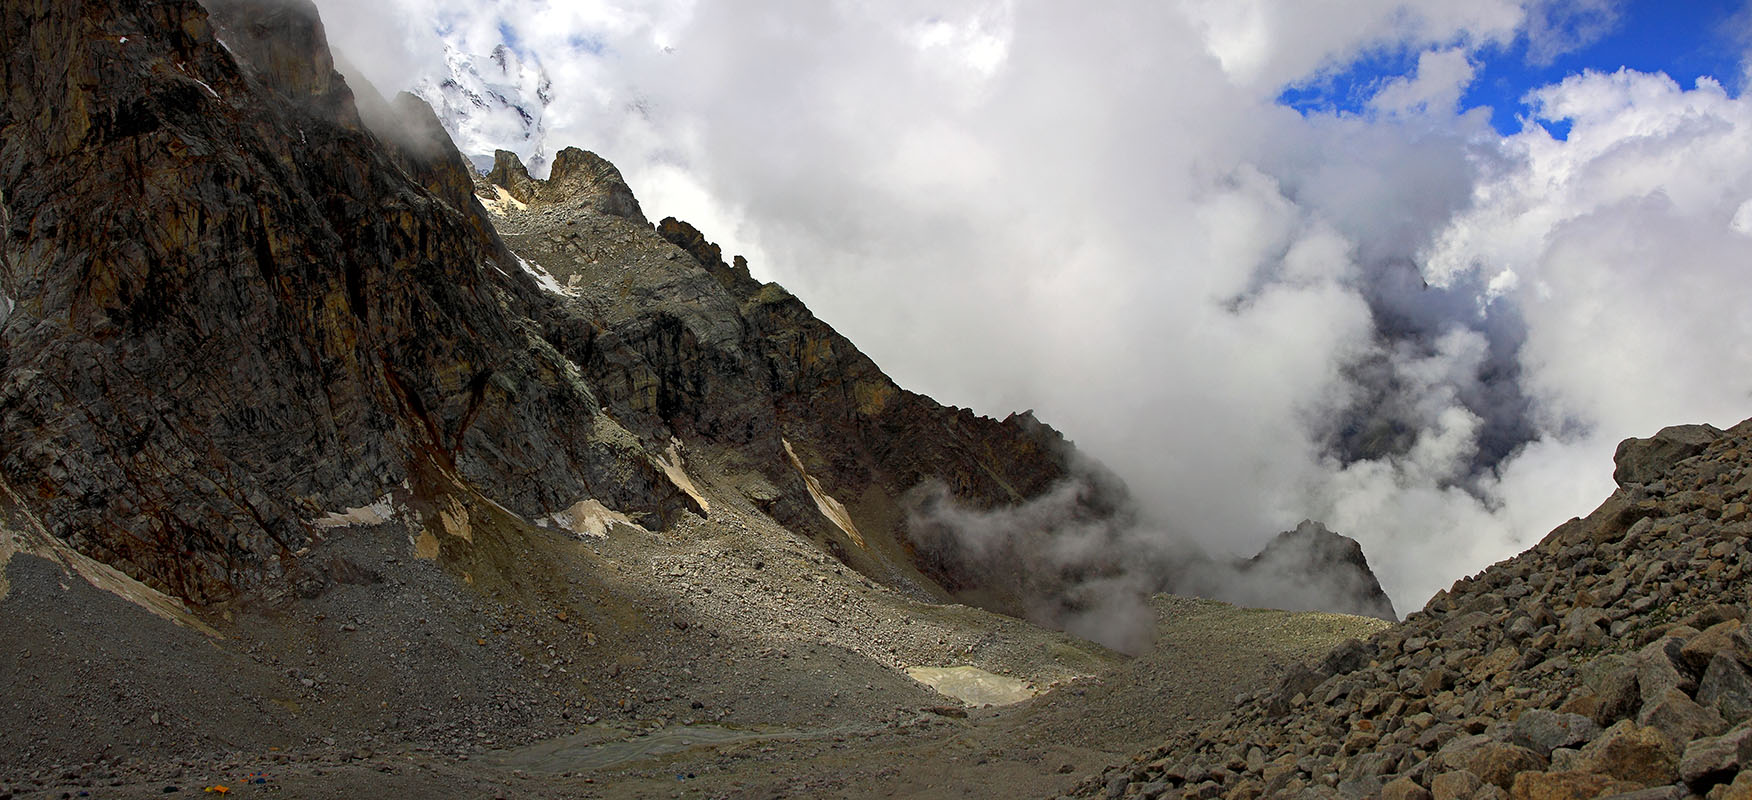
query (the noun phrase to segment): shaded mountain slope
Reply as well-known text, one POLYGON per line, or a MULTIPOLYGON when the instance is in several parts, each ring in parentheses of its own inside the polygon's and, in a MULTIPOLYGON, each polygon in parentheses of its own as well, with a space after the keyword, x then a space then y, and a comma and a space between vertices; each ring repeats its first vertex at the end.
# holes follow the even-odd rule
MULTIPOLYGON (((749 498, 788 527, 808 533, 841 560, 870 575, 936 597, 975 587, 971 577, 917 556, 904 536, 904 494, 926 481, 941 481, 961 500, 983 508, 1020 504, 1067 480, 1082 481, 1088 514, 1112 516, 1122 511, 1124 487, 1094 465, 1080 464, 1070 443, 1027 413, 996 421, 899 388, 867 357, 778 285, 754 280, 740 257, 725 264, 720 249, 687 223, 666 218, 652 230, 615 167, 593 154, 569 147, 558 154, 549 180, 532 180, 513 154, 503 151, 481 187, 507 243, 546 276, 566 312, 551 338, 581 367, 612 413, 651 442, 677 438, 694 457, 715 461, 749 498)), ((1022 617, 1024 598, 987 592, 979 604, 1022 617)))

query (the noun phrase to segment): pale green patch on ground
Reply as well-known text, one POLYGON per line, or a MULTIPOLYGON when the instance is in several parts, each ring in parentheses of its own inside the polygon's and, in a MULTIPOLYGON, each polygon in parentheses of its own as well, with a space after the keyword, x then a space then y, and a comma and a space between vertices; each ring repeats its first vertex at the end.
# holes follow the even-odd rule
POLYGON ((908 667, 905 672, 915 680, 930 687, 938 692, 970 706, 998 706, 1011 705, 1031 699, 1038 693, 1032 686, 1021 680, 999 675, 971 666, 950 667, 908 667))

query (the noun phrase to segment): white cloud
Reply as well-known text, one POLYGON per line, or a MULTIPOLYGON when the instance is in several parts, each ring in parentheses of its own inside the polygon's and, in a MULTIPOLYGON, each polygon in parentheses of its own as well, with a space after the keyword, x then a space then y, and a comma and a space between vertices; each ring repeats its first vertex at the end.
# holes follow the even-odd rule
POLYGON ((1428 256, 1432 274, 1447 279, 1462 272, 1515 273, 1519 287, 1506 293, 1517 300, 1530 329, 1522 357, 1550 427, 1576 419, 1612 438, 1648 432, 1648 426, 1684 419, 1731 423, 1752 412, 1752 355, 1743 343, 1752 337, 1752 313, 1728 289, 1752 284, 1752 242, 1734 228, 1752 188, 1752 105, 1706 80, 1686 91, 1664 76, 1623 72, 1579 75, 1535 94, 1540 119, 1571 121, 1568 140, 1554 140, 1535 124, 1504 143, 1518 158, 1514 168, 1478 185, 1478 206, 1452 221, 1428 256))
POLYGON ((1528 63, 1538 66, 1549 65, 1558 57, 1583 48, 1611 32, 1618 25, 1624 0, 1536 0, 1529 6, 1526 30, 1528 63))
POLYGON ((1273 94, 1280 88, 1346 66, 1360 53, 1397 49, 1414 51, 1463 44, 1469 49, 1513 41, 1527 19, 1522 3, 1503 0, 1457 3, 1446 0, 1341 0, 1337 2, 1308 3, 1297 0, 1181 0, 1181 6, 1203 35, 1204 43, 1236 84, 1273 94))
POLYGON ((1394 114, 1430 114, 1451 115, 1457 111, 1462 94, 1473 81, 1475 69, 1467 50, 1461 47, 1426 51, 1420 54, 1415 75, 1390 80, 1369 102, 1369 106, 1379 112, 1394 114))

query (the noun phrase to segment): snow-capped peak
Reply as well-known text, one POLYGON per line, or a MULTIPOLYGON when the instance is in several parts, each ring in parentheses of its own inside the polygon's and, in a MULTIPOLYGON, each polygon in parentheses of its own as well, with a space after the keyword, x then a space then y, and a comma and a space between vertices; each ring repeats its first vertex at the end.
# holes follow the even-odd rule
POLYGON ((445 44, 446 75, 423 78, 412 91, 430 104, 462 153, 483 173, 491 167, 496 148, 516 152, 533 176, 545 176, 549 163, 543 117, 553 98, 552 85, 539 60, 499 43, 488 55, 464 52, 453 44, 445 44))

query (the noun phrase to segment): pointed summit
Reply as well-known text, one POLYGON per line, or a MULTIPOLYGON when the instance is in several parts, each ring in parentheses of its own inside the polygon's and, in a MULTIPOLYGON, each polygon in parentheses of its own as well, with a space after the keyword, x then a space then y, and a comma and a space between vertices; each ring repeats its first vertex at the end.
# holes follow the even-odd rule
POLYGON ((492 170, 486 176, 486 183, 501 188, 519 203, 538 206, 565 206, 576 209, 590 209, 600 213, 624 218, 640 224, 648 224, 638 201, 615 166, 595 153, 568 146, 556 156, 549 180, 533 179, 515 152, 495 150, 492 170))
MULTIPOLYGON (((1287 587, 1285 597, 1308 596, 1307 608, 1397 620, 1395 610, 1369 565, 1361 546, 1356 540, 1332 531, 1318 521, 1304 520, 1293 530, 1280 533, 1256 555, 1241 565, 1243 573, 1262 574, 1287 587)), ((1285 607, 1296 607, 1293 602, 1285 607)))
POLYGON ((494 151, 492 167, 487 174, 487 183, 504 188, 514 199, 526 204, 534 202, 539 190, 539 185, 531 176, 523 163, 516 153, 507 150, 499 149, 494 151))

